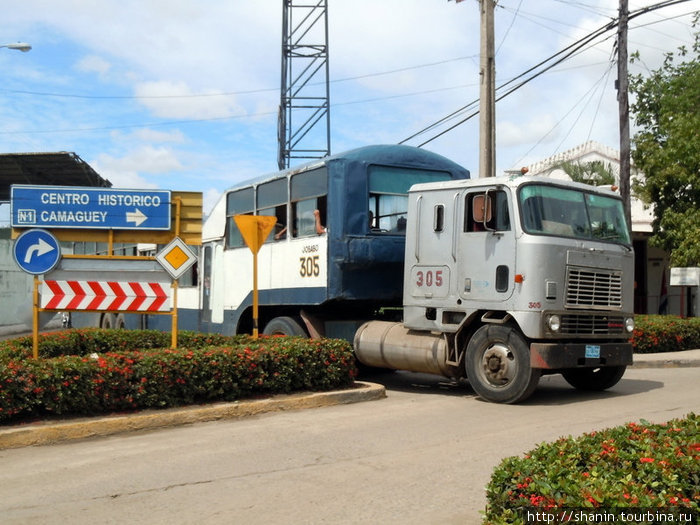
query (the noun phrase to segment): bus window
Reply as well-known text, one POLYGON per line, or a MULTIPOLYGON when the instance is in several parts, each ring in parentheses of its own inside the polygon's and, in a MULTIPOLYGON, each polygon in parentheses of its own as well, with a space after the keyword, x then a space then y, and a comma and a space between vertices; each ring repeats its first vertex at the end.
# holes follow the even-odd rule
POLYGON ((246 214, 252 214, 254 210, 254 203, 253 188, 252 187, 232 192, 227 195, 227 208, 226 213, 227 217, 226 226, 226 247, 231 248, 244 247, 245 243, 241 234, 233 218, 235 215, 246 214))
POLYGON ((293 237, 301 237, 317 235, 314 211, 319 209, 321 224, 327 226, 326 222, 327 212, 327 171, 325 167, 291 176, 291 189, 293 237))
POLYGON ((405 235, 408 201, 407 193, 412 185, 419 183, 449 180, 451 174, 444 172, 374 165, 369 167, 369 181, 368 224, 371 232, 384 232, 405 235))
POLYGON ((268 242, 285 238, 287 226, 287 177, 264 183, 259 185, 257 189, 257 215, 276 216, 276 224, 272 232, 264 242, 268 242))

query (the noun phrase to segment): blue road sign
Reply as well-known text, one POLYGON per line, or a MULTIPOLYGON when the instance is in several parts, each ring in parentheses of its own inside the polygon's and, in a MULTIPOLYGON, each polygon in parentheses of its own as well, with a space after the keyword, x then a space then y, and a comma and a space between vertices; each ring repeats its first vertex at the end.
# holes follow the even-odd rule
POLYGON ((171 230, 171 192, 164 190, 130 190, 105 188, 23 185, 12 185, 11 190, 11 226, 20 227, 110 229, 171 230))
POLYGON ((58 264, 61 256, 61 252, 59 242, 50 232, 40 229, 32 229, 24 232, 15 240, 13 251, 14 258, 19 267, 24 271, 30 274, 36 275, 48 273, 58 264))

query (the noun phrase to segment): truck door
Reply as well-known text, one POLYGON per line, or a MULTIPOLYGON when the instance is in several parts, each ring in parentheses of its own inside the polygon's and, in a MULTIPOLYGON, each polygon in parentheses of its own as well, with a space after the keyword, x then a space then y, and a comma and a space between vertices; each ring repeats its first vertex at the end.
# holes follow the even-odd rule
POLYGON ((515 237, 512 224, 511 192, 506 188, 494 186, 471 189, 464 193, 464 211, 463 230, 459 236, 457 264, 458 285, 461 299, 486 303, 502 302, 512 295, 514 288, 514 275, 516 258, 515 237))

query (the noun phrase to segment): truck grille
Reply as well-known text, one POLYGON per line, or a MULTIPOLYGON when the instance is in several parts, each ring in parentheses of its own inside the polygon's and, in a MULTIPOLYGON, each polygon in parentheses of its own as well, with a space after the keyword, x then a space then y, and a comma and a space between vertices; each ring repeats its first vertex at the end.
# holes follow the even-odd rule
POLYGON ((622 316, 565 314, 561 316, 561 333, 569 335, 619 335, 624 334, 624 320, 622 316))
POLYGON ((569 267, 567 273, 566 306, 579 308, 622 309, 622 273, 617 271, 594 270, 585 268, 569 267))

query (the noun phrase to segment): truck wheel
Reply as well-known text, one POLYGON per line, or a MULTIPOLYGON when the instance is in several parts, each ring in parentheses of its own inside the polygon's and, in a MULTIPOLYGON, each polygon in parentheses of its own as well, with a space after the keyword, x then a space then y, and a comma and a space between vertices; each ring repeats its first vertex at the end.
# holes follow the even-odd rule
POLYGON ((523 337, 514 328, 500 325, 485 325, 477 330, 468 343, 465 358, 465 365, 467 377, 472 387, 480 397, 492 402, 507 403, 516 403, 525 399, 531 395, 537 386, 542 371, 531 368, 529 347, 523 337))
POLYGON ((612 366, 610 367, 568 369, 562 371, 562 375, 567 382, 572 386, 580 390, 597 391, 605 390, 617 384, 622 377, 626 369, 626 366, 612 366))
POLYGON ((283 316, 274 318, 269 322, 267 324, 263 332, 264 335, 278 335, 293 336, 308 337, 306 332, 297 320, 291 317, 283 316))
POLYGON ((117 329, 125 329, 125 318, 123 314, 120 314, 116 316, 115 323, 114 327, 117 329))

